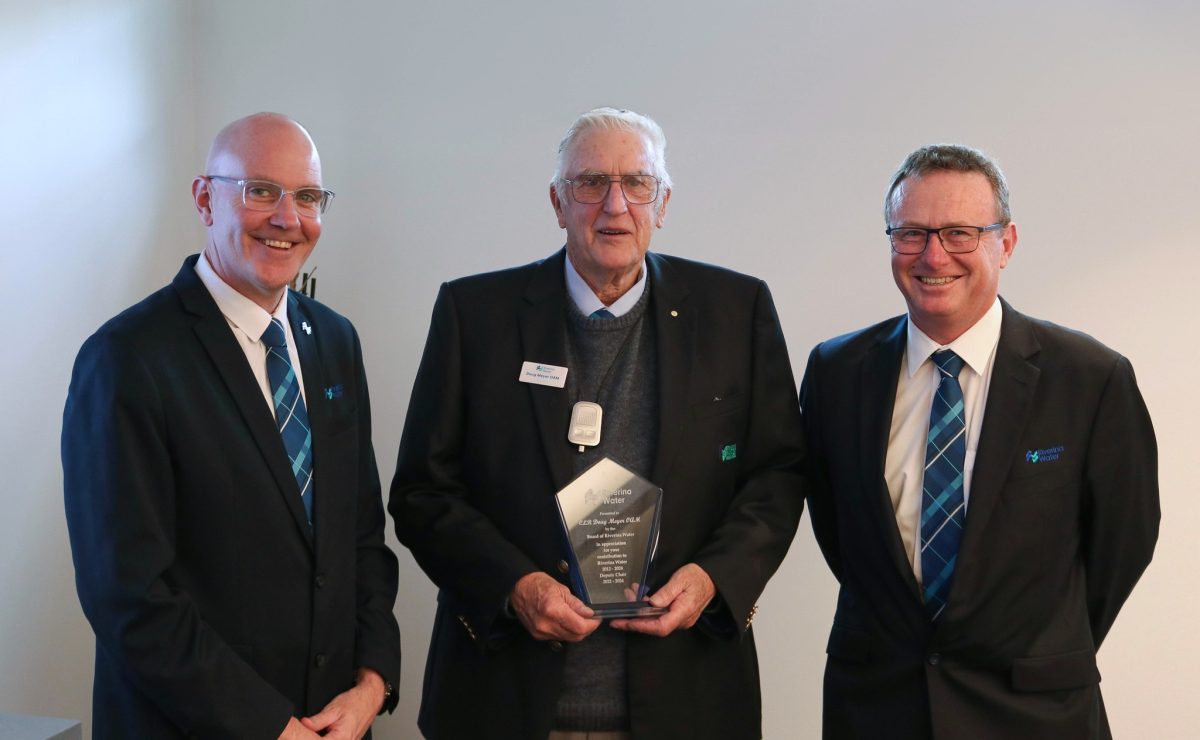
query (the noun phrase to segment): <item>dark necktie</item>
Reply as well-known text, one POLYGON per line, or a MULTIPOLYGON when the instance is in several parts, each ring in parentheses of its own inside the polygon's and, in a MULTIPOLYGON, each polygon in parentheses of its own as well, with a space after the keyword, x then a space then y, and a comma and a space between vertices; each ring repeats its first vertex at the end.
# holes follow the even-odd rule
POLYGON ((944 609, 952 583, 957 555, 965 523, 964 474, 966 443, 964 399, 958 376, 965 362, 952 351, 946 350, 932 354, 941 380, 932 400, 924 468, 921 525, 921 562, 925 604, 932 620, 936 621, 944 609))
POLYGON ((597 310, 590 314, 590 318, 597 319, 611 319, 616 317, 606 308, 602 308, 597 310))
POLYGON ((306 409, 297 378, 290 360, 287 347, 285 330, 279 319, 273 318, 262 336, 262 340, 267 347, 267 370, 277 424, 300 492, 309 525, 313 524, 312 436, 306 409))

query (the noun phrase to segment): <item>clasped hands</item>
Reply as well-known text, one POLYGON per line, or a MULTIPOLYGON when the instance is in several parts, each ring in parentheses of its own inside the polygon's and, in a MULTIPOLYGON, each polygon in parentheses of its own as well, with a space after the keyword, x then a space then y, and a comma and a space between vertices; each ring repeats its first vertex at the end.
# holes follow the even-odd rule
MULTIPOLYGON (((537 640, 581 641, 602 624, 592 610, 570 592, 568 588, 546 573, 534 572, 523 576, 516 584, 510 596, 511 608, 527 631, 537 640)), ((715 585, 705 571, 694 563, 688 563, 677 570, 662 587, 646 599, 650 605, 668 609, 665 613, 653 616, 612 619, 609 625, 613 628, 663 637, 678 629, 687 629, 694 625, 715 594, 715 585)))
POLYGON ((358 740, 363 737, 382 708, 386 693, 386 685, 382 677, 373 669, 360 668, 355 686, 333 698, 319 713, 310 717, 300 718, 292 717, 278 740, 303 740, 317 738, 344 740, 358 740))

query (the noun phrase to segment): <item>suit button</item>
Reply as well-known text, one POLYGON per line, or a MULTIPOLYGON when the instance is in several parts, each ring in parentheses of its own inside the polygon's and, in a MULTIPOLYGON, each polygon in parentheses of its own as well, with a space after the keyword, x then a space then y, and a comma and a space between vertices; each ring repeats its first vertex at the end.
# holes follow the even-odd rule
POLYGON ((938 665, 940 661, 940 653, 932 653, 927 658, 929 665, 934 666, 938 665))
POLYGON ((314 659, 314 664, 317 668, 321 668, 327 663, 327 659, 325 654, 317 654, 314 659))
POLYGON ((567 561, 560 559, 557 563, 557 568, 560 573, 565 574, 569 573, 569 565, 567 561))
POLYGON ((564 645, 559 641, 552 641, 548 643, 550 650, 557 653, 562 652, 564 645))
POLYGON ((318 574, 315 579, 315 584, 318 589, 324 588, 326 581, 325 574, 318 574))

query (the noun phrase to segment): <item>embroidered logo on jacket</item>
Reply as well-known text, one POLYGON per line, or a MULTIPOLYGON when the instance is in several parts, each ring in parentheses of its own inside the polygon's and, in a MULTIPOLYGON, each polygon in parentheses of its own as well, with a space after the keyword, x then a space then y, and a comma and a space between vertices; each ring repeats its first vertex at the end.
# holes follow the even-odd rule
POLYGON ((1026 461, 1035 464, 1042 462, 1057 461, 1065 452, 1065 446, 1060 445, 1047 448, 1041 448, 1032 450, 1028 450, 1025 454, 1026 461))

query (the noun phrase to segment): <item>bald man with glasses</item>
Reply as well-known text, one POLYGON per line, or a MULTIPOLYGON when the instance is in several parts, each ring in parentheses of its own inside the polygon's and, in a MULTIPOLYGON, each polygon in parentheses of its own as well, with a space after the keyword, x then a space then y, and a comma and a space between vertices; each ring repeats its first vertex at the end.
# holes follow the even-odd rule
POLYGON ((259 114, 235 121, 218 134, 191 192, 208 237, 203 253, 186 258, 173 282, 103 325, 83 346, 76 361, 64 415, 62 445, 66 509, 80 603, 96 634, 93 738, 358 738, 366 735, 377 712, 394 709, 400 664, 399 632, 392 611, 397 588, 397 561, 384 543, 385 522, 371 437, 369 400, 357 333, 346 319, 308 297, 288 289, 318 241, 332 192, 322 187, 320 158, 306 129, 283 115, 259 114))

